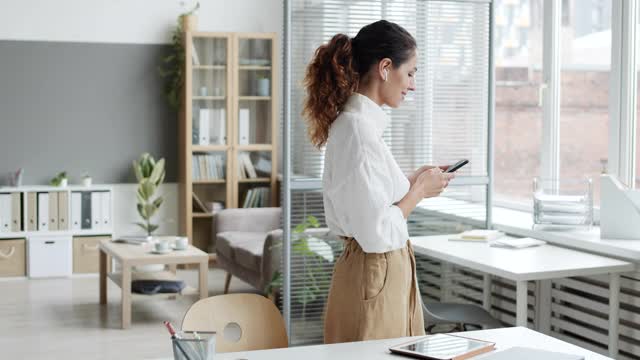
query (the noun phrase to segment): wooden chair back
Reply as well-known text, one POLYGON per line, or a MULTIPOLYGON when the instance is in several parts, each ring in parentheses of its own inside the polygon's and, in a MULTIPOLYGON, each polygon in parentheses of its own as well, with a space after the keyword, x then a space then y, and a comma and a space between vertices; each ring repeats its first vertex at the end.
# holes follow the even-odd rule
POLYGON ((258 350, 288 347, 288 340, 283 317, 273 302, 262 296, 254 294, 227 294, 207 298, 197 301, 187 310, 182 323, 182 330, 197 331, 216 331, 216 353, 228 352, 258 350), (240 335, 237 341, 225 337, 225 328, 231 323, 231 328, 235 328, 234 322, 240 329, 240 335))

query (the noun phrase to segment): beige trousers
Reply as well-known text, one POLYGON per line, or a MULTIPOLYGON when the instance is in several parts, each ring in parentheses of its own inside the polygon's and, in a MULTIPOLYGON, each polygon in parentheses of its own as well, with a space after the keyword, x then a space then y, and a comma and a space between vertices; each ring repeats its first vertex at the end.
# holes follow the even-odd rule
POLYGON ((416 286, 416 269, 414 253, 409 240, 404 248, 385 253, 365 253, 353 238, 346 238, 344 251, 335 266, 325 314, 324 333, 324 343, 334 343, 424 335, 424 322, 421 304, 416 286))

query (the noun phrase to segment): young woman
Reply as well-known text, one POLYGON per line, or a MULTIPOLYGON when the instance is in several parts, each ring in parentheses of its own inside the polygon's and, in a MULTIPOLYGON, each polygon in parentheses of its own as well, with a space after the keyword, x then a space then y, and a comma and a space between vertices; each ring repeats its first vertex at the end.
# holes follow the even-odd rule
POLYGON ((417 57, 415 39, 399 25, 382 20, 363 27, 354 38, 338 33, 326 44, 319 47, 307 69, 305 84, 307 92, 303 114, 308 122, 311 142, 319 148, 326 145, 323 182, 325 217, 329 228, 345 240, 345 250, 336 263, 326 309, 324 335, 325 343, 332 343, 420 335, 425 334, 420 296, 417 288, 415 260, 409 237, 406 219, 422 198, 438 196, 454 175, 442 172, 446 167, 423 166, 409 176, 403 174, 381 136, 390 120, 381 107, 385 104, 396 109, 410 90, 414 92, 417 57))

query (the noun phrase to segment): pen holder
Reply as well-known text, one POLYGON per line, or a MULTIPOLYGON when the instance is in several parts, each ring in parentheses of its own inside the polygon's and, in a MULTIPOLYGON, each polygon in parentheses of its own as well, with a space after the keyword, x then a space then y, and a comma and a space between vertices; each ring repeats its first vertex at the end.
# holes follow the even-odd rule
POLYGON ((180 338, 172 338, 172 345, 175 360, 213 360, 215 356, 215 332, 204 332, 180 331, 175 334, 180 338))
POLYGON ((591 178, 581 179, 572 179, 552 180, 548 179, 534 178, 533 183, 533 226, 534 230, 538 226, 560 226, 565 227, 582 226, 591 227, 593 223, 593 186, 591 178))

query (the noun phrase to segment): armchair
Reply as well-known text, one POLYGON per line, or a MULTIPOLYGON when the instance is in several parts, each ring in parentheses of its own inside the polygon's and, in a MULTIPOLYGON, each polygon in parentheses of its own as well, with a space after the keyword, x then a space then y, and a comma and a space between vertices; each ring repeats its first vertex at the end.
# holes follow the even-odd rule
POLYGON ((214 227, 217 230, 215 248, 217 255, 217 261, 220 267, 227 271, 223 293, 227 294, 232 276, 239 278, 262 292, 271 280, 280 263, 280 251, 271 251, 271 246, 282 238, 281 221, 282 212, 280 208, 242 208, 238 209, 224 209, 215 216, 214 227))

